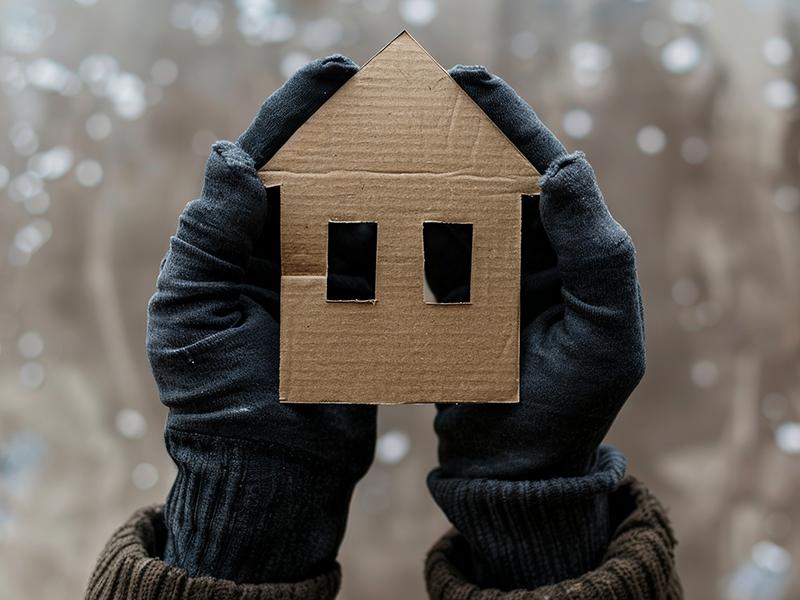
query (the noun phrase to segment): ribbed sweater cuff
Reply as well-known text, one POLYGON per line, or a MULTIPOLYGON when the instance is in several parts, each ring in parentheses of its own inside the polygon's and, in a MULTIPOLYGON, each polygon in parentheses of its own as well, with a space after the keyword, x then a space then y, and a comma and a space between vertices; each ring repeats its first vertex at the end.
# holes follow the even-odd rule
POLYGON ((539 481, 510 481, 451 478, 444 477, 440 469, 435 470, 428 476, 428 486, 435 500, 455 527, 469 543, 472 559, 471 579, 479 586, 506 589, 524 588, 530 589, 578 576, 596 567, 607 549, 611 533, 608 496, 619 484, 625 472, 625 459, 619 452, 607 445, 599 449, 596 464, 587 476, 539 481))
POLYGON ((169 566, 159 558, 163 552, 163 541, 166 534, 162 506, 145 508, 138 511, 112 536, 98 559, 86 590, 85 600, 322 600, 331 600, 338 592, 341 575, 339 565, 335 563, 330 570, 310 579, 294 583, 277 583, 256 585, 235 583, 227 580, 208 577, 190 577, 185 570, 169 566))
POLYGON ((289 582, 305 580, 332 569, 345 528, 349 503, 354 483, 351 476, 299 451, 273 444, 213 437, 167 429, 166 437, 167 449, 178 467, 178 474, 165 506, 166 540, 164 562, 185 570, 189 576, 209 576, 241 583, 289 582))

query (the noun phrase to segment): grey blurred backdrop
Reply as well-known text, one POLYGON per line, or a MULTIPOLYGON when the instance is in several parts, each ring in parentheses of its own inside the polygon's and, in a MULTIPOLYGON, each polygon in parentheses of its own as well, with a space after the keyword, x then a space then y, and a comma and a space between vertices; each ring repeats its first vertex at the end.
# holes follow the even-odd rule
MULTIPOLYGON (((635 239, 647 314, 648 373, 611 431, 610 440, 628 454, 631 472, 644 479, 670 508, 679 540, 678 561, 689 598, 782 600, 800 597, 795 564, 800 557, 800 377, 800 222, 798 94, 798 3, 761 0, 540 0, 496 2, 465 0, 214 1, 0 0, 0 598, 78 598, 104 540, 137 506, 162 501, 175 474, 162 442, 163 415, 144 353, 145 307, 178 213, 199 192, 204 161, 212 140, 238 136, 267 95, 298 67, 313 57, 341 51, 361 64, 406 26, 442 64, 480 63, 504 77, 529 101, 567 146, 587 151, 612 210, 635 239)), ((343 599, 423 597, 422 566, 425 550, 448 525, 428 497, 423 478, 436 460, 431 407, 381 408, 377 462, 357 490, 341 558, 345 571, 343 599)))

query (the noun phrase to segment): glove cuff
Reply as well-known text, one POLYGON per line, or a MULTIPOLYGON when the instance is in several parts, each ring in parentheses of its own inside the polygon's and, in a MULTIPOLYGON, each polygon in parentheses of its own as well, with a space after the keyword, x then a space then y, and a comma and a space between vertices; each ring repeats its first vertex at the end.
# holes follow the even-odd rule
POLYGON ((167 429, 165 436, 168 451, 178 467, 178 472, 164 509, 167 533, 164 562, 186 570, 190 577, 207 576, 244 583, 296 582, 314 577, 335 567, 335 558, 343 536, 355 478, 296 450, 279 445, 216 437, 167 429))
POLYGON ((584 477, 528 481, 508 481, 485 479, 446 478, 438 468, 428 476, 428 485, 434 499, 470 546, 475 583, 481 587, 496 587, 501 589, 532 588, 555 583, 588 572, 599 564, 608 546, 611 533, 608 502, 608 496, 617 486, 624 475, 625 459, 619 452, 609 446, 601 446, 593 469, 584 477))

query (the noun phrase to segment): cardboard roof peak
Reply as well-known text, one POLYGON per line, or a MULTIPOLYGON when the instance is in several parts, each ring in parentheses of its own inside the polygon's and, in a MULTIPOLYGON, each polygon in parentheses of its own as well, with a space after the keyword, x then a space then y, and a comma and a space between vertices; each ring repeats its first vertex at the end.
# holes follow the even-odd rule
POLYGON ((414 44, 435 64, 443 71, 447 73, 446 69, 440 65, 420 43, 412 36, 408 30, 404 29, 399 33, 382 48, 379 50, 360 67, 363 68, 369 64, 374 59, 378 56, 388 47, 395 43, 401 38, 406 37, 414 44))
MULTIPOLYGON (((296 153, 291 149, 299 150, 298 139, 308 136, 315 144, 346 144, 347 140, 342 141, 357 116, 375 119, 373 143, 384 134, 392 134, 398 137, 436 135, 436 127, 430 127, 430 121, 440 122, 445 115, 450 117, 449 129, 472 126, 476 117, 484 120, 497 139, 494 144, 505 153, 501 161, 488 161, 496 172, 490 173, 481 168, 472 174, 480 176, 513 176, 532 177, 537 193, 539 174, 519 150, 447 72, 407 30, 403 30, 371 58, 298 129, 265 166, 264 170, 283 171, 285 162, 297 168, 296 153), (394 119, 391 132, 381 127, 390 108, 398 109, 396 113, 389 112, 394 119), (327 118, 335 118, 340 120, 337 126, 320 127, 317 122, 327 118), (459 123, 466 118, 472 122, 459 123), (341 118, 348 112, 350 118, 341 118), (376 89, 364 90, 365 86, 376 89)), ((463 167, 462 161, 433 161, 442 166, 457 170, 463 167)), ((307 165, 306 170, 318 170, 326 161, 322 160, 314 167, 307 165)), ((470 151, 474 148, 461 148, 450 146, 451 151, 470 151)), ((370 170, 369 164, 363 170, 370 170)))

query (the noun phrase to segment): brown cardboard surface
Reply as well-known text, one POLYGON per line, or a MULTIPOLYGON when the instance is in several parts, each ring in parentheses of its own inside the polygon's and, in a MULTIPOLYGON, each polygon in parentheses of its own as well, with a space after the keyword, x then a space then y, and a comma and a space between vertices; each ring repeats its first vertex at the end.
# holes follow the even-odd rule
POLYGON ((538 193, 538 173, 449 75, 404 31, 365 65, 296 132, 259 173, 266 186, 280 185, 281 261, 280 399, 289 402, 381 403, 446 402, 517 402, 518 396, 521 195, 538 193), (327 225, 329 221, 374 221, 378 223, 376 302, 326 302, 327 225), (423 300, 422 222, 427 221, 473 223, 472 293, 469 304, 426 304, 423 300))

